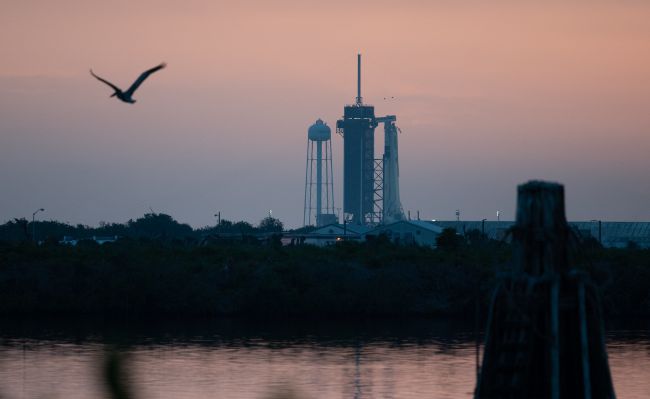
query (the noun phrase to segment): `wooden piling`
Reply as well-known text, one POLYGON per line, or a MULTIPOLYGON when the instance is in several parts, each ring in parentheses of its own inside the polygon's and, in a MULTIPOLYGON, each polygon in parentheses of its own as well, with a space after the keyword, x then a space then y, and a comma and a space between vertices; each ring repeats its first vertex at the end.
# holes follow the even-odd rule
POLYGON ((475 392, 475 398, 500 398, 607 399, 615 397, 607 360, 601 314, 596 290, 587 276, 570 267, 568 247, 570 232, 565 215, 563 185, 533 180, 518 187, 517 221, 512 231, 515 263, 512 273, 503 278, 495 290, 488 320, 482 365, 475 392))

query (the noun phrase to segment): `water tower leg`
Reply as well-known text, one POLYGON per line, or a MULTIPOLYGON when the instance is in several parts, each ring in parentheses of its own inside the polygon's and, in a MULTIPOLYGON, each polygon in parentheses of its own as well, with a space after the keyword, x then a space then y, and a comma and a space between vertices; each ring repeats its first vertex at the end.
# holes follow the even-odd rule
POLYGON ((321 225, 322 203, 322 141, 317 141, 317 160, 316 164, 317 170, 317 180, 316 187, 317 185, 316 212, 316 225, 320 227, 321 225))

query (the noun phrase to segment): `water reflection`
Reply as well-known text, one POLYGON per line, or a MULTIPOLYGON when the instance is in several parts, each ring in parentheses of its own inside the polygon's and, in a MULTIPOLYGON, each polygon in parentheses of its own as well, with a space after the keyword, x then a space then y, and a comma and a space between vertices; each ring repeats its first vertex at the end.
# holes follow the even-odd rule
MULTIPOLYGON (((129 358, 129 380, 139 399, 160 398, 255 398, 286 397, 290 394, 302 398, 470 398, 475 384, 475 348, 472 323, 453 321, 425 320, 371 322, 367 321, 312 322, 254 322, 223 320, 213 322, 117 323, 111 321, 92 320, 84 322, 3 322, 0 332, 0 395, 4 398, 85 398, 102 396, 101 361, 106 346, 117 347, 129 358)), ((647 329, 636 326, 617 330, 609 335, 610 361, 618 398, 645 398, 650 390, 650 348, 647 329)))

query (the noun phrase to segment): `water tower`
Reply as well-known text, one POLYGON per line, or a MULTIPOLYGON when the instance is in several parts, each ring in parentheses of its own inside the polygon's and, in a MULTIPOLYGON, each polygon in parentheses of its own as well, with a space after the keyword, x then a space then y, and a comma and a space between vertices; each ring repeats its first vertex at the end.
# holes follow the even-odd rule
POLYGON ((318 227, 337 222, 334 212, 334 204, 332 158, 331 135, 331 129, 319 118, 308 130, 307 156, 305 186, 303 225, 314 225, 318 227))

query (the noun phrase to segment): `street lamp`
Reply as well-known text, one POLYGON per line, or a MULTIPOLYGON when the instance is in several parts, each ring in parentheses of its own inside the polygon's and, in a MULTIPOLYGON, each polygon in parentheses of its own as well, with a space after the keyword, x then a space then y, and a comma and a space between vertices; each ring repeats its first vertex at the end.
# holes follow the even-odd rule
POLYGON ((36 233, 35 218, 36 214, 40 212, 44 212, 45 210, 44 208, 40 208, 33 212, 32 217, 32 222, 33 238, 33 242, 36 242, 36 233))
POLYGON ((487 219, 483 218, 485 219, 482 219, 481 223, 482 229, 482 235, 484 239, 485 236, 485 222, 487 219))
POLYGON ((219 226, 221 221, 221 212, 219 211, 213 216, 217 218, 217 226, 219 226))
POLYGON ((344 213, 343 222, 344 236, 343 240, 347 240, 347 225, 349 221, 349 215, 344 213))
POLYGON ((598 240, 601 245, 602 245, 602 221, 600 220, 592 219, 591 222, 598 222, 598 240))

